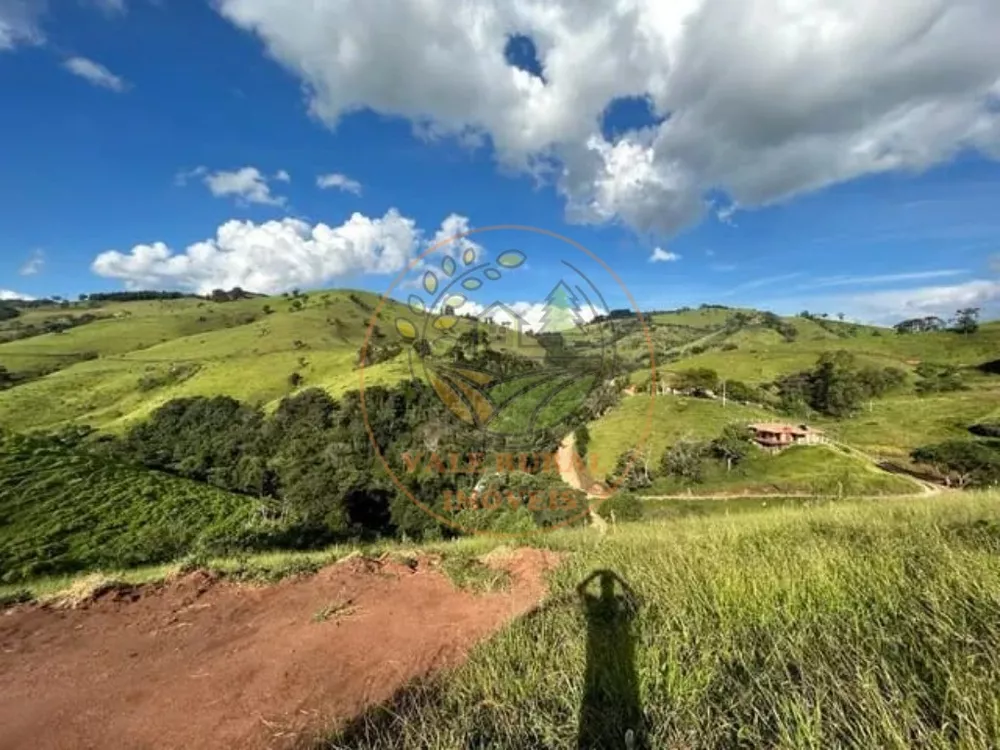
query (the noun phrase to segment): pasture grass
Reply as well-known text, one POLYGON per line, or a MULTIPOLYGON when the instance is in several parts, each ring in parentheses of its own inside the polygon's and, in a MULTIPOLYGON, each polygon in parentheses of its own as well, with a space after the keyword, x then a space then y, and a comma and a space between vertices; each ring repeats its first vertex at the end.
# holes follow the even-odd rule
POLYGON ((658 477, 650 488, 641 491, 646 495, 690 493, 695 495, 716 492, 758 494, 807 494, 840 497, 859 495, 894 495, 919 494, 922 486, 907 477, 886 472, 865 460, 831 445, 792 446, 776 454, 756 450, 744 461, 728 471, 722 461, 710 464, 702 481, 696 484, 685 484, 669 477, 658 477))
POLYGON ((780 508, 762 512, 619 525, 596 545, 577 531, 576 551, 552 576, 549 603, 476 648, 464 666, 407 688, 334 734, 324 746, 334 748, 576 747, 581 731, 581 707, 601 703, 606 747, 623 747, 627 727, 646 734, 646 748, 778 747, 991 748, 1000 744, 1000 498, 995 493, 954 497, 780 508), (593 641, 597 621, 584 615, 575 588, 592 570, 612 569, 638 594, 639 608, 632 625, 614 632, 623 643, 602 645, 593 641), (624 723, 633 697, 615 691, 634 681, 643 721, 624 723))

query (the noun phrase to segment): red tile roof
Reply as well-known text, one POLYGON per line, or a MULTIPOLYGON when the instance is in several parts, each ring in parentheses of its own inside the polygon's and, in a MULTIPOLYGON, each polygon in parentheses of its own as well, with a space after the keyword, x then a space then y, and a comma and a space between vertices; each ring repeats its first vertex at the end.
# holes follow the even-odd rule
POLYGON ((750 428, 759 433, 767 433, 780 434, 785 433, 795 435, 803 435, 821 433, 823 431, 806 425, 795 425, 784 423, 757 423, 749 425, 750 428))

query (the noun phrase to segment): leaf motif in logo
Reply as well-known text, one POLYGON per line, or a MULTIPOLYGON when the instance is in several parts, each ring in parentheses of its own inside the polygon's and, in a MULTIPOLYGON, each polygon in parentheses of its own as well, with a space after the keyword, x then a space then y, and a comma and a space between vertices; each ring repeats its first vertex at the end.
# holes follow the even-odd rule
POLYGON ((417 336, 417 331, 412 322, 404 318, 397 318, 396 323, 396 329, 402 337, 408 340, 414 340, 417 336))
POLYGON ((467 266, 473 264, 476 258, 476 251, 472 248, 467 248, 464 252, 463 257, 463 261, 467 266))
POLYGON ((438 287, 438 281, 436 276, 431 271, 427 271, 424 275, 423 284, 424 289, 430 294, 434 294, 438 287))
POLYGON ((506 268, 516 268, 520 266, 525 262, 526 258, 525 254, 518 250, 508 250, 501 254, 497 259, 498 264, 506 268))
POLYGON ((456 267, 455 261, 449 256, 446 256, 443 260, 441 266, 443 271, 446 275, 450 277, 455 273, 456 267))
POLYGON ((459 392, 445 379, 436 373, 431 372, 430 375, 430 380, 433 387, 439 398, 452 413, 462 420, 468 423, 474 423, 474 418, 471 410, 465 402, 459 392))
POLYGON ((496 269, 492 268, 488 268, 483 272, 487 279, 495 281, 500 279, 502 275, 501 272, 496 269))
POLYGON ((494 377, 491 374, 479 371, 462 368, 455 368, 454 371, 463 378, 471 381, 480 385, 485 385, 493 381, 494 377))
POLYGON ((471 374, 477 383, 485 373, 457 369, 444 374, 448 382, 460 393, 466 409, 472 416, 474 425, 485 425, 494 414, 495 408, 490 400, 477 386, 474 382, 470 382, 465 378, 465 374, 471 374))

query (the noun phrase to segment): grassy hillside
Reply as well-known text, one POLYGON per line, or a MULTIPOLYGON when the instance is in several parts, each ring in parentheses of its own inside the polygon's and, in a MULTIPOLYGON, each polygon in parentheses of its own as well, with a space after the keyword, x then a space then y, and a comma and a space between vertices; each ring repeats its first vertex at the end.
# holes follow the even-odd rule
POLYGON ((92 306, 78 302, 66 309, 43 308, 27 310, 17 319, 3 323, 7 329, 17 323, 29 325, 51 319, 88 314, 96 316, 94 321, 60 333, 49 333, 0 344, 0 362, 12 372, 61 368, 85 356, 120 355, 144 349, 181 337, 201 334, 247 324, 264 315, 261 310, 264 303, 256 299, 217 303, 194 299, 112 302, 92 306))
POLYGON ((669 478, 658 478, 644 494, 709 494, 714 492, 760 494, 811 494, 837 496, 860 495, 912 495, 921 491, 920 486, 910 479, 883 471, 863 459, 832 446, 816 445, 812 446, 795 446, 776 454, 757 451, 741 464, 729 471, 721 464, 711 467, 703 481, 694 486, 685 485, 669 478))
POLYGON ((650 401, 648 394, 624 398, 620 405, 589 427, 591 435, 588 462, 598 466, 602 475, 612 469, 619 455, 640 441, 656 462, 665 449, 679 438, 688 437, 702 439, 715 438, 727 424, 748 422, 769 418, 767 410, 730 403, 723 409, 721 402, 703 399, 678 396, 660 396, 650 401), (648 415, 652 404, 652 418, 648 415))
POLYGON ((257 504, 250 498, 221 491, 210 486, 119 464, 88 454, 74 452, 51 441, 0 433, 0 581, 10 583, 41 575, 97 568, 124 568, 176 559, 194 550, 221 550, 265 544, 268 532, 261 522, 257 504))
MULTIPOLYGON (((361 385, 356 356, 378 295, 347 290, 222 302, 194 299, 91 303, 25 310, 18 320, 0 322, 0 337, 12 325, 34 325, 60 317, 93 314, 97 319, 66 331, 0 343, 0 365, 15 373, 55 371, 0 392, 0 426, 23 431, 82 423, 117 432, 148 416, 155 408, 176 397, 225 394, 266 407, 300 387, 319 386, 336 397, 361 385)), ((812 366, 822 353, 843 348, 855 354, 860 364, 902 368, 911 373, 920 362, 963 366, 969 390, 918 397, 910 387, 873 402, 868 410, 844 421, 809 416, 838 438, 879 455, 904 459, 912 448, 939 439, 963 436, 966 427, 1000 409, 1000 377, 974 374, 970 367, 995 358, 1000 350, 1000 322, 984 324, 973 336, 947 332, 898 335, 888 330, 819 318, 779 318, 754 311, 710 306, 648 315, 659 370, 667 375, 698 367, 712 368, 727 378, 758 384, 812 366)), ((768 409, 704 402, 658 398, 649 442, 655 454, 679 436, 713 437, 726 422, 779 417, 768 409)), ((593 426, 595 441, 591 451, 607 466, 635 440, 645 424, 643 399, 628 399, 593 426)), ((619 357, 640 366, 630 377, 636 383, 648 378, 648 342, 634 318, 593 325, 616 330, 619 357)), ((365 384, 390 384, 411 376, 406 354, 365 368, 365 384)), ((401 343, 394 321, 408 313, 400 303, 388 301, 378 322, 383 343, 401 343)), ((529 418, 527 400, 502 418, 519 423, 529 418)), ((455 330, 462 331, 469 323, 460 319, 455 330)))
MULTIPOLYGON (((760 386, 780 376, 812 368, 823 353, 842 349, 854 354, 859 366, 892 367, 908 372, 906 385, 866 404, 858 414, 839 420, 815 414, 784 415, 771 408, 723 404, 718 400, 698 400, 667 395, 655 398, 652 430, 646 442, 655 458, 678 437, 713 438, 726 423, 758 420, 807 421, 825 429, 833 437, 877 456, 905 462, 913 448, 940 440, 966 437, 969 424, 996 418, 1000 411, 1000 377, 977 371, 976 366, 996 359, 1000 350, 1000 322, 987 323, 971 336, 945 332, 899 335, 890 331, 821 319, 789 318, 781 319, 798 333, 789 341, 773 327, 757 324, 722 330, 726 316, 740 312, 709 309, 652 316, 655 321, 678 320, 703 325, 690 334, 700 336, 674 348, 657 369, 666 382, 687 370, 709 367, 723 378, 760 386), (966 390, 919 395, 914 391, 915 369, 922 363, 957 366, 966 390), (694 355, 691 350, 692 340, 710 344, 709 350, 694 355), (701 332, 709 329, 710 342, 701 332)), ((593 438, 591 452, 599 456, 602 466, 612 466, 618 454, 639 441, 647 426, 648 395, 631 396, 590 427, 593 438)), ((629 376, 633 384, 648 382, 650 370, 638 369, 629 376)), ((734 488, 745 486, 742 481, 734 483, 734 488)), ((766 485, 766 476, 757 477, 766 485)))
MULTIPOLYGON (((884 366, 896 365, 911 368, 921 362, 970 366, 995 359, 1000 351, 1000 321, 982 325, 979 332, 968 336, 947 332, 934 332, 904 335, 878 329, 865 329, 855 337, 840 338, 833 336, 801 337, 789 342, 777 337, 772 330, 748 329, 718 341, 721 345, 732 339, 739 347, 732 350, 715 349, 666 365, 668 370, 680 367, 709 367, 726 373, 728 377, 749 382, 764 382, 782 374, 807 367, 823 352, 833 349, 846 349, 865 361, 884 366)), ((812 322, 799 319, 794 323, 798 327, 812 322)))
POLYGON ((465 666, 407 690, 342 730, 328 746, 342 748, 563 747, 578 746, 624 747, 624 729, 646 729, 648 748, 774 747, 991 748, 1000 744, 1000 575, 1000 496, 982 495, 892 503, 848 503, 619 526, 598 546, 576 533, 556 534, 549 543, 574 551, 555 576, 549 604, 476 649, 465 666), (639 597, 634 616, 620 594, 599 614, 586 615, 576 588, 592 571, 613 570, 639 597), (588 711, 600 712, 600 722, 591 722, 588 711))
MULTIPOLYGON (((146 302, 109 303, 93 310, 108 317, 58 334, 45 334, 0 345, 0 364, 14 372, 48 364, 58 371, 0 392, 0 426, 18 430, 50 428, 69 423, 84 423, 117 432, 173 398, 198 395, 229 395, 253 404, 268 405, 300 387, 320 387, 337 396, 361 386, 357 357, 379 296, 368 292, 313 292, 293 299, 285 297, 258 298, 221 303, 190 299, 146 302), (85 351, 95 358, 80 361, 85 351)), ((406 354, 364 368, 365 385, 390 384, 412 376, 406 354)), ((395 320, 408 313, 404 306, 389 299, 380 311, 378 343, 405 343, 396 329, 395 320)), ((458 332, 467 329, 470 323, 460 319, 454 329, 458 332)))

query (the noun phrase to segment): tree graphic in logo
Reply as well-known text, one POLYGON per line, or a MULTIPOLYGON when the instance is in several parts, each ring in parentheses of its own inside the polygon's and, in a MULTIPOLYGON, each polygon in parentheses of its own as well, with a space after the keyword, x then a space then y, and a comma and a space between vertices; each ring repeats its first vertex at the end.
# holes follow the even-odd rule
POLYGON ((528 258, 520 250, 506 250, 491 261, 470 247, 461 254, 461 262, 446 254, 435 267, 423 268, 419 281, 420 294, 410 294, 407 302, 408 314, 395 320, 396 330, 410 345, 408 354, 412 376, 427 380, 453 415, 472 427, 504 436, 521 435, 556 426, 574 415, 591 390, 605 378, 607 346, 599 331, 587 331, 586 322, 601 312, 599 292, 582 273, 567 263, 568 279, 560 278, 542 303, 542 311, 533 328, 517 309, 499 300, 483 302, 474 298, 511 271, 522 267, 528 258))
POLYGON ((545 303, 545 311, 541 320, 540 332, 548 333, 553 332, 559 332, 583 325, 585 321, 580 311, 580 304, 570 288, 564 281, 560 280, 547 297, 545 303))

